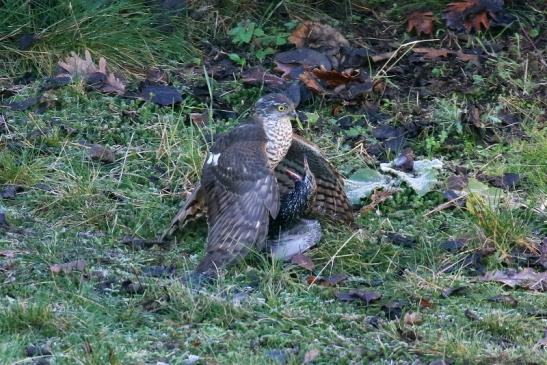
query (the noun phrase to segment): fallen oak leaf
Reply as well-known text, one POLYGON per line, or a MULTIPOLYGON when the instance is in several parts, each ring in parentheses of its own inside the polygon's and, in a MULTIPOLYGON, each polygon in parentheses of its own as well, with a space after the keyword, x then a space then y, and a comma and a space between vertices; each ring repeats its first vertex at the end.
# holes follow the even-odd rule
POLYGON ((422 33, 426 35, 431 35, 433 31, 433 12, 426 12, 416 11, 408 15, 407 20, 408 21, 407 30, 409 33, 413 30, 415 30, 418 36, 422 33))
POLYGON ((50 266, 50 271, 55 274, 62 273, 60 272, 67 274, 73 271, 83 271, 86 266, 86 261, 82 260, 75 260, 77 261, 73 261, 61 264, 54 264, 50 266))
POLYGON ((59 61, 58 65, 72 77, 78 77, 84 80, 88 85, 92 85, 96 84, 96 88, 100 91, 107 93, 115 93, 122 96, 125 92, 125 86, 121 80, 112 73, 108 72, 106 59, 102 57, 99 60, 99 64, 98 66, 93 62, 90 51, 85 49, 84 56, 86 58, 82 58, 74 52, 71 52, 71 56, 67 57, 64 61, 59 61))

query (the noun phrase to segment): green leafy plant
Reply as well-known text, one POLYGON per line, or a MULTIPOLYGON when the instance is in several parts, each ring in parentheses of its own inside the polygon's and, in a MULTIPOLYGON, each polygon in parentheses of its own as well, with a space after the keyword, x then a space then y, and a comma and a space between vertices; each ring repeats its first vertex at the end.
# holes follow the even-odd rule
MULTIPOLYGON (((275 53, 277 47, 281 46, 287 43, 288 33, 278 28, 272 28, 270 32, 266 34, 265 30, 254 22, 250 21, 244 21, 246 22, 241 22, 235 27, 231 29, 228 33, 233 43, 239 46, 244 45, 250 45, 251 52, 259 61, 263 61, 267 56, 275 53)), ((236 63, 241 64, 237 61, 229 57, 236 63)))

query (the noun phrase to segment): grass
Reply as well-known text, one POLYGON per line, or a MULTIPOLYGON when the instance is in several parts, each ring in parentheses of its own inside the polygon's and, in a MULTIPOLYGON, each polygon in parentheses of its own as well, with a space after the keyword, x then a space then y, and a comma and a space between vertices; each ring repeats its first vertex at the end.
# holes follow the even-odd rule
MULTIPOLYGON (((483 70, 465 69, 482 75, 468 94, 450 90, 414 101, 403 78, 389 79, 402 93, 384 96, 378 103, 394 127, 422 119, 428 127, 409 142, 418 157, 443 157, 446 168, 440 176, 444 182, 454 165, 467 168, 471 175, 519 173, 523 182, 519 189, 505 194, 514 204, 502 204, 493 209, 471 199, 470 206, 429 213, 444 201, 439 190, 419 197, 406 187, 372 212, 356 214, 356 229, 324 223, 322 243, 308 253, 324 276, 343 272, 351 277, 337 288, 308 284, 309 271, 294 265, 275 262, 262 253, 254 253, 207 287, 197 290, 183 286, 179 278, 196 265, 202 254, 207 230, 199 224, 180 236, 176 244, 137 250, 120 243, 126 235, 150 239, 161 233, 200 174, 209 135, 228 129, 239 121, 214 119, 199 127, 190 122, 189 113, 207 111, 211 103, 186 94, 181 104, 171 108, 86 91, 78 82, 51 92, 57 106, 44 112, 0 110, 10 128, 0 131, 0 191, 9 183, 23 188, 14 198, 0 198, 0 209, 12 227, 0 230, 0 364, 33 363, 44 356, 27 354, 30 344, 51 351, 54 364, 183 364, 197 355, 203 364, 301 364, 309 350, 320 350, 315 364, 384 364, 427 363, 440 358, 458 364, 545 364, 545 350, 535 345, 544 336, 546 294, 477 281, 462 264, 476 247, 492 245, 497 253, 488 258, 488 269, 520 266, 510 258, 511 251, 545 236, 545 218, 539 207, 546 199, 546 143, 543 102, 536 78, 523 76, 522 60, 533 55, 512 43, 499 56, 507 67, 488 62, 483 70), (490 142, 461 117, 470 103, 481 105, 481 120, 498 138, 490 142), (369 305, 336 300, 336 291, 351 289, 380 292, 382 299, 369 305), (387 317, 383 306, 397 301, 403 313, 420 313, 424 319, 420 326, 387 317), (102 144, 115 150, 115 161, 107 164, 88 158, 89 145, 102 144), (499 112, 515 117, 526 136, 516 138, 503 127, 499 112), (50 265, 85 260, 85 270, 55 274, 50 265), (461 238, 470 239, 461 253, 442 250, 441 242, 461 238), (387 238, 389 232, 415 238, 414 247, 397 246, 387 238), (510 294, 519 302, 516 307, 488 300, 493 296, 510 294), (465 287, 449 296, 442 294, 447 288, 465 287)), ((177 29, 169 35, 156 31, 148 22, 152 10, 142 2, 72 2, 72 17, 61 16, 69 4, 52 1, 52 12, 41 1, 32 10, 26 2, 8 1, 0 11, 19 16, 0 20, 0 34, 41 33, 48 35, 26 51, 15 50, 15 43, 0 43, 5 80, 34 68, 48 74, 60 55, 87 47, 121 69, 137 75, 149 64, 165 64, 172 67, 194 55, 187 33, 195 25, 178 23, 187 18, 173 16, 177 29), (134 23, 109 33, 112 14, 129 14, 134 23), (137 37, 136 27, 145 29, 137 37)), ((333 130, 337 120, 331 116, 332 102, 318 98, 300 109, 314 114, 301 132, 315 141, 345 175, 373 160, 347 142, 352 133, 371 143, 372 127, 369 123, 351 132, 333 130)), ((215 26, 229 28, 256 11, 255 21, 271 33, 281 29, 277 10, 262 11, 260 5, 227 1, 237 8, 221 8, 215 26)), ((210 82, 215 100, 235 108, 241 120, 261 91, 236 81, 210 82)), ((363 6, 380 7, 384 2, 346 2, 344 11, 356 12, 363 6)), ((36 95, 40 79, 24 86, 17 98, 36 95)), ((438 66, 437 77, 449 78, 455 72, 449 62, 438 66)), ((307 8, 288 1, 282 4, 294 18, 307 8)), ((327 0, 312 9, 323 13, 327 0)), ((387 13, 398 19, 394 5, 387 13)))

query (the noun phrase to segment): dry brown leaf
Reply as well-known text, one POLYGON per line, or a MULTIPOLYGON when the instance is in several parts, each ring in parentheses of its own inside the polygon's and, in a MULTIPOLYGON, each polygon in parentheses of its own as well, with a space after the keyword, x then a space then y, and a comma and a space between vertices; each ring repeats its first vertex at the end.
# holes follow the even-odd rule
POLYGON ((315 92, 321 95, 325 95, 328 93, 319 82, 315 75, 310 71, 304 71, 299 77, 302 82, 310 89, 315 92))
POLYGON ((371 196, 371 202, 367 205, 360 209, 362 213, 367 213, 375 209, 379 205, 388 199, 392 194, 391 192, 382 190, 376 190, 371 196))
POLYGON ((290 259, 292 263, 308 270, 311 271, 315 268, 315 265, 311 259, 311 258, 305 255, 300 253, 295 255, 290 259))
POLYGON ((56 274, 62 272, 66 274, 71 272, 75 270, 79 271, 83 271, 86 266, 86 262, 83 260, 75 260, 77 261, 72 261, 67 263, 50 265, 50 268, 51 272, 56 274))
POLYGON ((458 51, 457 53, 456 51, 456 58, 461 61, 465 62, 469 62, 477 64, 479 63, 479 57, 478 55, 470 54, 463 53, 462 51, 458 51))
POLYGON ((409 313, 405 313, 404 318, 403 320, 405 324, 413 326, 422 324, 423 322, 423 318, 421 314, 416 312, 407 312, 409 313))
POLYGON ((348 40, 336 29, 328 25, 317 22, 306 21, 295 29, 288 39, 289 42, 295 44, 296 48, 301 48, 305 47, 314 48, 327 47, 331 48, 338 47, 349 47, 350 45, 348 40))
POLYGON ((350 69, 342 71, 332 70, 327 70, 323 68, 317 68, 312 71, 315 76, 320 79, 325 81, 329 87, 335 87, 346 84, 352 81, 359 80, 360 75, 360 71, 356 69, 350 69))
POLYGON ((379 54, 373 55, 370 59, 374 62, 379 62, 387 60, 393 57, 397 54, 397 51, 390 51, 392 52, 387 52, 379 54))
POLYGON ((64 61, 59 61, 58 65, 73 77, 77 77, 85 80, 94 74, 100 74, 104 75, 105 80, 103 85, 98 89, 101 91, 107 93, 115 93, 122 96, 125 92, 125 86, 122 81, 113 74, 107 70, 107 61, 102 56, 99 60, 99 65, 97 66, 93 61, 89 50, 85 50, 83 59, 75 53, 71 51, 71 56, 67 57, 64 61))
POLYGON ((411 32, 414 29, 418 35, 418 36, 422 33, 426 35, 431 35, 433 31, 433 12, 423 12, 417 11, 410 14, 407 18, 408 23, 407 28, 407 32, 411 32))
POLYGON ((481 31, 481 26, 483 26, 485 30, 488 30, 490 26, 490 22, 488 18, 488 15, 486 11, 482 11, 473 16, 469 17, 465 22, 464 25, 467 32, 469 32, 473 29, 477 32, 481 31))
POLYGON ((547 291, 547 272, 537 272, 530 268, 526 268, 518 272, 512 269, 487 272, 485 275, 479 278, 480 281, 490 281, 502 283, 511 287, 520 287, 526 289, 541 291, 547 291))
POLYGON ((441 57, 447 57, 453 51, 446 49, 441 49, 425 47, 417 47, 413 48, 414 52, 422 54, 424 58, 431 59, 433 59, 441 57))

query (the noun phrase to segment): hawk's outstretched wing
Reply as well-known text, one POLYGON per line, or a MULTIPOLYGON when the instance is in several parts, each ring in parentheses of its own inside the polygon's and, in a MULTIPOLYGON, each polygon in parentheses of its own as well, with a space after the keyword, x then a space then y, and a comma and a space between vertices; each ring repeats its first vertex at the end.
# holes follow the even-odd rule
POLYGON ((316 213, 331 219, 347 223, 351 223, 354 219, 351 205, 344 191, 344 182, 342 177, 335 168, 323 155, 318 146, 293 133, 293 140, 290 148, 285 158, 277 167, 275 173, 279 184, 280 194, 293 189, 294 183, 284 172, 286 169, 290 169, 302 175, 304 172, 304 157, 306 155, 311 172, 315 175, 317 186, 317 190, 314 204, 312 210, 316 213))
POLYGON ((270 216, 275 217, 279 210, 279 195, 277 181, 268 164, 265 148, 266 144, 265 136, 260 126, 253 125, 241 125, 219 139, 211 149, 204 164, 201 186, 207 211, 208 233, 206 255, 195 272, 215 275, 217 269, 225 267, 233 261, 246 255, 251 248, 258 248, 265 243, 270 216))

